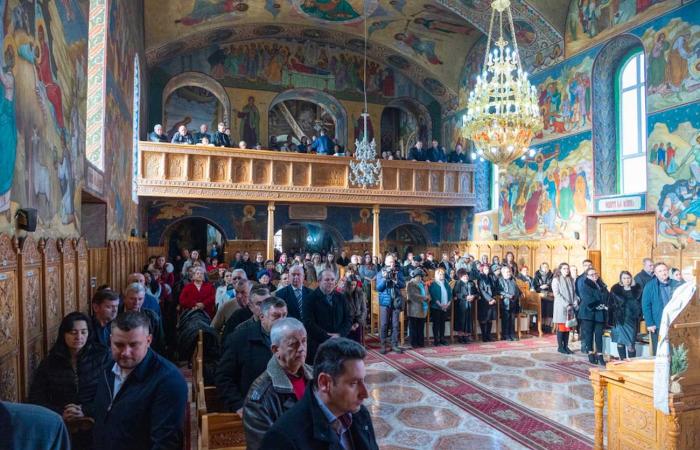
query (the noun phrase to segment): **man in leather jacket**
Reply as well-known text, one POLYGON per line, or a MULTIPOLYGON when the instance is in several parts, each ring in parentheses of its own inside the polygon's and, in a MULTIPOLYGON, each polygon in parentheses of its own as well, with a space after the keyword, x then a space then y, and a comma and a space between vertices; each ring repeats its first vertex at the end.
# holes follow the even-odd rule
POLYGON ((278 321, 273 326, 270 333, 271 347, 273 355, 268 364, 266 371, 257 378, 251 386, 246 399, 243 410, 243 416, 248 450, 258 450, 265 434, 281 415, 297 403, 302 397, 313 376, 312 367, 304 363, 306 356, 307 335, 303 324, 295 318, 289 317, 278 321))

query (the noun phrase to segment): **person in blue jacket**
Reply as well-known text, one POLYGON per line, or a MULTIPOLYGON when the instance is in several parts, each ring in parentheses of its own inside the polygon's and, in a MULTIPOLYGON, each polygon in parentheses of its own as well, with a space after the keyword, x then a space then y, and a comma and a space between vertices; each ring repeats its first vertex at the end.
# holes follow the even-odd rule
POLYGON ((665 263, 661 262, 654 265, 654 275, 656 276, 645 284, 642 296, 642 310, 647 329, 651 336, 653 350, 655 355, 658 342, 658 331, 661 321, 663 310, 672 297, 675 290, 681 283, 676 280, 670 278, 668 266, 665 263))
POLYGON ((311 145, 311 149, 315 151, 318 154, 330 155, 333 154, 333 148, 334 144, 332 140, 327 136, 325 130, 320 130, 320 134, 314 141, 311 145))
POLYGON ((377 273, 376 284, 376 289, 379 295, 378 300, 380 308, 380 354, 387 354, 386 341, 389 321, 391 321, 392 328, 391 335, 391 349, 397 353, 403 353, 403 351, 399 346, 399 317, 403 307, 403 300, 401 296, 401 291, 406 285, 403 273, 395 264, 395 260, 394 255, 390 254, 385 257, 385 266, 377 273))

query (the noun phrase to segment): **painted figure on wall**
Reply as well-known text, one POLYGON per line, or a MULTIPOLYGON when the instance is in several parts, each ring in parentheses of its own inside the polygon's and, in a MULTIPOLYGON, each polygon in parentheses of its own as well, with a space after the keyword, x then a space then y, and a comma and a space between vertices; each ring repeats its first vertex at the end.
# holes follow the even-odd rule
POLYGON ((359 215, 360 221, 358 222, 353 221, 352 226, 353 241, 358 241, 363 242, 371 240, 372 234, 372 225, 369 221, 371 214, 370 210, 368 208, 364 208, 360 210, 359 215))
POLYGON ((211 20, 215 19, 224 14, 232 14, 241 13, 247 11, 248 5, 244 2, 240 0, 195 0, 190 13, 174 22, 180 24, 187 26, 193 26, 211 20))
POLYGON ((313 17, 327 21, 340 22, 351 20, 360 17, 360 15, 347 0, 302 0, 300 7, 305 13, 313 17))
MULTIPOLYGON (((13 73, 14 59, 13 47, 8 45, 4 53, 0 52, 0 153, 1 157, 0 168, 0 213, 10 208, 10 192, 12 185, 15 167, 17 136, 15 110, 15 86, 13 73)), ((4 26, 0 19, 0 38, 4 37, 4 26)), ((0 0, 0 12, 5 10, 5 0, 0 0)))
POLYGON ((260 115, 253 96, 249 96, 246 104, 241 111, 237 112, 237 116, 240 120, 239 131, 241 140, 245 141, 251 147, 259 143, 260 115))
POLYGON ((436 44, 435 42, 421 37, 409 31, 402 33, 398 33, 394 35, 395 40, 411 49, 416 54, 424 57, 430 64, 437 65, 444 64, 438 57, 435 50, 436 44))

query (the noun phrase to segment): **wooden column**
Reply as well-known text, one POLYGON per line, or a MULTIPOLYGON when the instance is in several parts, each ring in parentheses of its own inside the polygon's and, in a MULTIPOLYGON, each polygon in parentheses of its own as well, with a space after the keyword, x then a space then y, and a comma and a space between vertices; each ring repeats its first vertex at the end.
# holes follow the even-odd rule
POLYGON ((600 376, 600 369, 592 369, 590 372, 590 378, 593 390, 594 398, 594 420, 595 424, 594 437, 594 450, 603 450, 604 434, 603 412, 604 404, 604 392, 606 383, 600 376))
POLYGON ((379 257, 381 262, 380 245, 379 218, 380 210, 379 205, 373 205, 373 222, 372 245, 372 252, 373 256, 379 257))
POLYGON ((274 236, 275 232, 274 227, 274 219, 275 205, 272 201, 268 203, 268 212, 267 219, 268 217, 267 228, 267 247, 266 245, 267 253, 267 259, 271 259, 274 260, 274 236))

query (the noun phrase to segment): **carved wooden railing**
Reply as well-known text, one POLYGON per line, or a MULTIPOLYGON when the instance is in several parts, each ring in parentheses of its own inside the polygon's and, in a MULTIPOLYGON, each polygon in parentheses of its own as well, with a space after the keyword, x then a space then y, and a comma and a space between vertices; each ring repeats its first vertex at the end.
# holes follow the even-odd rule
POLYGON ((433 206, 473 206, 475 202, 474 181, 474 166, 467 164, 428 163, 407 161, 382 161, 382 178, 379 187, 366 189, 352 187, 348 180, 350 158, 330 156, 254 150, 247 150, 147 142, 140 142, 140 165, 138 181, 138 196, 221 199, 255 201, 284 201, 341 204, 345 203, 358 204, 433 206))

